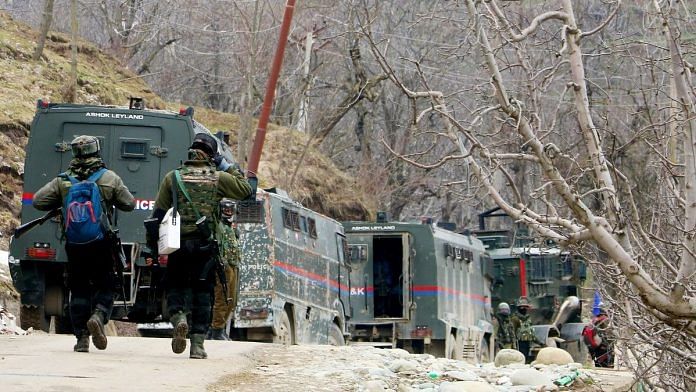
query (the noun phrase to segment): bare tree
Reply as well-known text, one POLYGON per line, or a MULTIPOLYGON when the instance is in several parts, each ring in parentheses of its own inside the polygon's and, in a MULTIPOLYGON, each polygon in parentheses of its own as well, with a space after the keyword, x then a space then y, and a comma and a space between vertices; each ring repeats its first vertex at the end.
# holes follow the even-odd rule
POLYGON ((431 12, 420 14, 419 24, 430 18, 439 25, 463 25, 456 45, 441 44, 438 53, 473 57, 481 63, 472 65, 488 77, 476 85, 437 83, 437 74, 427 70, 428 56, 418 60, 398 59, 389 54, 391 46, 379 41, 373 25, 378 8, 364 5, 363 34, 371 43, 372 52, 392 83, 411 102, 407 125, 414 138, 431 139, 417 151, 387 141, 394 156, 422 170, 450 170, 459 165, 470 169, 479 187, 511 217, 535 230, 539 235, 583 252, 593 264, 599 284, 612 304, 624 364, 633 367, 648 387, 682 390, 693 387, 693 350, 696 345, 696 247, 696 208, 694 140, 696 95, 687 56, 694 47, 684 39, 680 25, 693 27, 692 20, 679 18, 678 5, 667 2, 649 2, 652 14, 642 16, 654 26, 662 26, 663 45, 654 44, 655 31, 648 40, 616 42, 601 34, 615 21, 647 10, 629 6, 626 16, 620 14, 621 0, 601 5, 601 16, 581 28, 571 0, 545 3, 542 11, 517 3, 466 0, 466 16, 453 7, 448 10, 434 6, 431 12), (651 62, 634 62, 616 67, 617 74, 601 85, 587 76, 586 63, 631 58, 640 50, 662 52, 651 62), (410 84, 401 69, 410 62, 421 78, 410 84), (653 189, 652 204, 643 203, 634 193, 639 188, 653 189), (636 90, 635 75, 651 75, 644 85, 636 90), (635 156, 625 155, 636 145, 646 146, 635 156), (666 97, 669 103, 653 102, 652 95, 666 97), (633 163, 644 167, 640 173, 631 172, 633 163), (442 123, 427 123, 434 114, 442 123), (658 133, 666 129, 673 133, 666 138, 658 133), (670 110, 651 110, 652 103, 670 110), (445 141, 451 148, 437 150, 445 141), (634 109, 636 101, 642 101, 638 112, 634 109), (529 178, 520 183, 519 175, 529 178), (603 99, 614 104, 601 105, 603 99), (624 106, 633 113, 622 112, 624 106))
POLYGON ((39 30, 39 35, 36 47, 33 54, 32 59, 37 60, 41 58, 45 44, 46 37, 51 27, 53 15, 54 0, 46 0, 45 3, 42 15, 41 24, 39 30))

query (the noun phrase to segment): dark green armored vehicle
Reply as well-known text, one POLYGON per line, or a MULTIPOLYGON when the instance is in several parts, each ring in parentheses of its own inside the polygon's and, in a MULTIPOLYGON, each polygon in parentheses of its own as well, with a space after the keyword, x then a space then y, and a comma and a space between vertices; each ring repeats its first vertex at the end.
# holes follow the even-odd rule
POLYGON ((324 344, 343 345, 345 341, 345 325, 350 316, 349 291, 349 270, 344 256, 346 243, 341 223, 306 208, 289 198, 285 192, 273 189, 258 192, 255 204, 246 202, 238 203, 236 218, 242 250, 242 258, 239 268, 239 292, 230 335, 240 337, 245 340, 271 341, 287 344, 324 344))
MULTIPOLYGON (((486 230, 486 220, 496 217, 506 218, 505 214, 495 208, 479 215, 479 230, 475 233, 483 243, 493 261, 492 305, 494 310, 500 302, 507 302, 514 312, 521 297, 526 297, 530 305, 530 315, 538 341, 547 345, 557 345, 557 336, 562 339, 561 346, 570 352, 582 362, 584 359, 578 350, 582 349, 580 334, 584 325, 580 319, 582 293, 580 289, 586 277, 586 268, 584 260, 578 255, 562 249, 553 243, 536 240, 530 236, 527 227, 517 225, 516 229, 486 230)), ((544 345, 538 345, 535 352, 544 345)))
POLYGON ((348 323, 353 344, 366 344, 376 346, 401 347, 417 353, 430 353, 437 356, 486 362, 490 357, 491 339, 493 330, 491 322, 490 281, 491 276, 490 261, 481 242, 472 235, 463 235, 427 223, 400 223, 378 218, 378 222, 343 222, 348 243, 351 284, 350 288, 352 316, 348 323))
MULTIPOLYGON (((70 140, 79 135, 91 135, 99 138, 102 148, 102 156, 108 167, 118 173, 137 200, 135 211, 128 213, 116 212, 114 225, 120 230, 128 265, 124 273, 123 289, 116 290, 122 298, 116 299, 112 319, 122 319, 127 316, 126 307, 131 311, 136 309, 143 321, 162 316, 164 300, 161 282, 163 266, 147 266, 140 252, 145 238, 143 220, 150 216, 161 178, 187 158, 188 147, 197 133, 210 133, 205 127, 193 120, 193 108, 183 109, 180 113, 144 109, 143 100, 133 98, 129 107, 58 104, 39 101, 26 150, 24 187, 22 199, 21 222, 26 223, 43 215, 31 206, 33 193, 58 174, 66 170, 71 159, 70 140)), ((55 218, 17 238, 11 239, 9 260, 14 284, 21 294, 21 325, 24 329, 31 327, 48 331, 51 317, 55 317, 56 332, 70 332, 70 326, 67 309, 68 295, 65 283, 67 261, 58 220, 55 218)), ((223 143, 218 143, 221 153, 232 162, 231 150, 223 143)))

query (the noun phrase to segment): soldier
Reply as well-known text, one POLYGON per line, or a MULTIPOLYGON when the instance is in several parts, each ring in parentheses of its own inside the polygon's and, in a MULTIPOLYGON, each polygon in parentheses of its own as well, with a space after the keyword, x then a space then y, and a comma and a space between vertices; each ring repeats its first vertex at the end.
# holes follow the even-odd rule
POLYGON ((582 332, 583 339, 594 362, 596 367, 612 367, 614 358, 613 343, 609 336, 610 320, 604 308, 600 308, 597 316, 593 317, 589 324, 585 326, 582 332))
MULTIPOLYGON (((160 186, 153 213, 153 217, 161 221, 172 204, 172 187, 176 185, 178 210, 181 216, 181 247, 169 255, 168 260, 166 282, 168 311, 173 328, 172 351, 178 354, 186 350, 186 339, 189 329, 187 314, 190 310, 190 359, 206 359, 207 355, 204 349, 204 340, 211 321, 211 300, 214 284, 213 276, 218 255, 214 254, 210 233, 216 234, 217 228, 213 224, 220 200, 225 197, 240 200, 249 197, 252 193, 252 188, 238 171, 218 153, 217 140, 210 135, 201 133, 196 135, 188 153, 188 159, 179 169, 169 172, 164 178, 160 186), (196 224, 199 216, 207 218, 200 229, 196 224), (192 304, 189 310, 186 305, 192 304)), ((148 232, 148 245, 152 250, 157 249, 155 238, 148 232)))
POLYGON ((496 319, 497 323, 496 328, 496 344, 498 349, 517 349, 517 341, 513 324, 510 315, 510 308, 508 304, 502 301, 498 306, 497 310, 496 319))
POLYGON ((518 299, 516 315, 511 318, 515 329, 515 334, 517 338, 518 350, 524 354, 527 363, 532 362, 531 349, 533 343, 538 343, 532 324, 529 313, 531 306, 526 296, 523 296, 518 299))
POLYGON ((225 263, 225 272, 227 284, 227 291, 225 294, 222 282, 217 277, 214 294, 214 300, 212 320, 209 338, 213 340, 230 340, 225 330, 226 323, 230 316, 236 305, 238 265, 241 260, 241 250, 238 242, 239 234, 234 222, 236 205, 232 200, 225 198, 220 201, 220 227, 219 240, 221 257, 225 263))
POLYGON ((110 229, 111 215, 113 207, 126 211, 132 211, 135 206, 135 200, 119 176, 111 170, 107 170, 105 164, 100 156, 100 144, 98 138, 91 136, 78 136, 71 143, 73 157, 66 172, 53 179, 34 194, 33 207, 45 211, 63 207, 63 227, 66 243, 65 247, 68 259, 68 273, 67 286, 70 292, 69 310, 74 333, 77 339, 73 350, 77 352, 89 352, 89 335, 91 334, 94 346, 103 351, 108 344, 104 331, 104 325, 110 318, 113 305, 114 269, 112 239, 104 233, 110 229), (71 229, 81 208, 91 214, 90 219, 102 233, 97 233, 95 239, 88 242, 75 242, 71 229), (100 205, 96 206, 73 198, 78 187, 93 186, 95 182, 98 192, 93 196, 101 199, 100 205), (102 211, 102 215, 95 218, 94 211, 102 211), (105 215, 107 222, 102 221, 105 215))

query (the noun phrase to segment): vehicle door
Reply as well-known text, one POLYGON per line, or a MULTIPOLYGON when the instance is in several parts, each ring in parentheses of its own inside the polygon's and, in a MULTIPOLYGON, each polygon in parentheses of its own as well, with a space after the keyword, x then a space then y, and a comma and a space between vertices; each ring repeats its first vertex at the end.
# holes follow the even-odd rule
POLYGON ((113 138, 107 148, 109 159, 108 167, 119 175, 136 200, 136 206, 133 212, 116 212, 114 222, 121 230, 121 236, 123 241, 133 242, 144 241, 145 235, 144 231, 143 220, 150 216, 154 207, 154 202, 157 195, 161 177, 161 156, 156 152, 162 144, 163 134, 162 128, 151 126, 134 126, 114 125, 112 129, 113 138))

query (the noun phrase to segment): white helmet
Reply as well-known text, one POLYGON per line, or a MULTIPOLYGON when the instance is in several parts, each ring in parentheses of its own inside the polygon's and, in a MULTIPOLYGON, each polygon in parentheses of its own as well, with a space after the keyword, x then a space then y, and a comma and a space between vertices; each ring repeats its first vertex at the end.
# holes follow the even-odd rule
POLYGON ((510 313, 510 306, 506 302, 502 302, 498 305, 497 309, 498 313, 502 314, 503 315, 509 315, 510 313))

